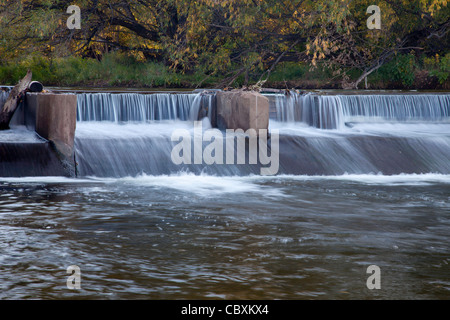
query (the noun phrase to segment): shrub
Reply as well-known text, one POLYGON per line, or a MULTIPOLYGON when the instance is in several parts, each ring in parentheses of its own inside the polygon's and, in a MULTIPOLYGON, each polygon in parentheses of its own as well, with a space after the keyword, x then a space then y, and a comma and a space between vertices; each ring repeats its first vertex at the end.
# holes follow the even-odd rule
POLYGON ((304 65, 299 63, 286 62, 278 65, 271 74, 269 80, 275 82, 279 81, 299 79, 303 77, 307 71, 308 67, 304 65))
POLYGON ((428 69, 430 74, 431 75, 436 77, 442 86, 449 78, 450 70, 450 53, 448 53, 443 57, 441 57, 437 54, 431 57, 424 57, 424 67, 428 69))
POLYGON ((386 69, 391 78, 395 81, 401 82, 404 86, 409 87, 413 84, 415 77, 414 71, 417 66, 415 56, 411 53, 409 54, 403 54, 397 55, 393 62, 388 65, 386 69))

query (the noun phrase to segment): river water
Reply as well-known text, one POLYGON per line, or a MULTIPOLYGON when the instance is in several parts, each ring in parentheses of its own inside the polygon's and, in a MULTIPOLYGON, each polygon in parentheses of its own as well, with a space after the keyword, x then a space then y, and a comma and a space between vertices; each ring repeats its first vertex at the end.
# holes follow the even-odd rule
MULTIPOLYGON (((80 172, 77 178, 51 177, 0 177, 0 299, 333 299, 450 299, 450 125, 447 120, 440 123, 433 112, 433 119, 426 121, 421 118, 406 123, 390 122, 379 124, 379 117, 359 124, 356 115, 351 119, 352 123, 337 130, 325 130, 296 123, 271 121, 270 129, 280 129, 280 173, 275 176, 259 176, 246 166, 239 170, 234 164, 231 170, 206 166, 200 171, 173 168, 168 162, 173 128, 189 128, 185 121, 153 124, 81 122, 77 124, 76 149, 80 172), (81 289, 69 289, 67 267, 77 265, 81 271, 81 289), (369 289, 367 282, 372 275, 367 269, 374 265, 379 267, 381 289, 369 289), (315 159, 316 167, 301 167, 302 155, 315 159), (285 160, 283 155, 293 151, 299 155, 285 160), (143 150, 150 144, 152 151, 143 150)), ((187 111, 174 105, 174 113, 187 111)))
POLYGON ((368 175, 351 175, 335 177, 288 176, 270 177, 221 177, 181 174, 169 176, 145 176, 118 179, 10 178, 1 180, 0 209, 0 278, 2 299, 51 299, 74 298, 99 299, 448 299, 450 295, 449 242, 450 220, 450 176, 429 174, 388 176, 368 175), (69 290, 66 285, 67 277, 66 268, 75 264, 81 268, 81 290, 69 290), (369 290, 366 285, 369 265, 379 265, 381 273, 381 289, 369 290))

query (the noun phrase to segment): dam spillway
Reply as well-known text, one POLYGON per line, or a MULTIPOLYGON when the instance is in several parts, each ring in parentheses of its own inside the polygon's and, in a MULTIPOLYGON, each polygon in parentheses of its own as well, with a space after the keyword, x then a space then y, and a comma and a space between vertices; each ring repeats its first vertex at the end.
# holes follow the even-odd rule
MULTIPOLYGON (((284 94, 265 94, 271 105, 269 129, 279 132, 279 152, 278 175, 321 175, 372 174, 433 173, 450 174, 450 95, 437 93, 405 94, 300 94, 292 91, 284 94)), ((194 163, 193 154, 191 164, 174 164, 171 157, 176 142, 172 139, 173 132, 178 129, 186 130, 194 138, 193 121, 202 121, 202 131, 208 130, 215 126, 216 91, 185 93, 77 93, 76 127, 74 149, 77 176, 123 177, 143 174, 152 175, 168 175, 183 172, 224 176, 258 175, 262 166, 258 163, 226 163, 225 144, 222 164, 194 163)), ((12 122, 18 135, 27 136, 26 146, 20 139, 13 144, 11 135, 0 134, 0 141, 2 145, 2 176, 21 176, 20 167, 24 168, 23 175, 59 175, 63 172, 52 154, 38 161, 35 154, 48 154, 51 147, 43 138, 29 139, 33 131, 21 130, 21 121, 27 118, 22 106, 17 112, 12 122), (46 164, 44 170, 36 169, 44 163, 49 163, 56 168, 53 173, 46 164), (25 166, 23 161, 33 163, 34 158, 41 164, 25 166), (22 160, 14 161, 13 153, 22 160), (28 151, 42 148, 42 152, 28 151)), ((0 100, 5 102, 8 92, 0 90, 0 100)), ((211 141, 202 141, 202 147, 206 148, 211 141)), ((269 155, 272 142, 269 138, 268 143, 269 155)), ((244 157, 249 161, 248 148, 244 157)), ((239 151, 233 143, 235 155, 239 151)))
POLYGON ((275 96, 273 102, 275 106, 272 118, 282 122, 301 122, 322 129, 343 129, 346 123, 357 122, 402 122, 450 122, 450 94, 372 94, 321 95, 289 93, 275 96))
POLYGON ((163 94, 159 93, 151 94, 139 94, 135 93, 121 94, 99 93, 82 93, 77 95, 78 102, 77 109, 77 122, 93 121, 97 122, 104 121, 118 123, 131 122, 131 123, 152 121, 159 120, 187 120, 197 118, 193 113, 197 110, 202 98, 200 95, 187 93, 173 94, 163 94))
MULTIPOLYGON (((276 112, 272 112, 269 129, 279 130, 279 174, 300 175, 385 174, 418 173, 450 173, 450 95, 443 94, 347 95, 331 95, 299 94, 291 92, 287 95, 269 95, 276 112)), ((156 175, 182 172, 201 173, 221 176, 258 174, 261 166, 248 164, 220 165, 193 164, 187 165, 174 165, 171 160, 171 151, 175 144, 171 139, 171 133, 177 128, 183 128, 193 133, 192 122, 201 119, 200 109, 212 110, 214 106, 214 94, 209 94, 206 99, 199 94, 166 94, 150 95, 134 94, 89 93, 78 95, 78 119, 75 143, 78 162, 78 171, 81 176, 110 176, 117 177, 142 174, 156 175)), ((203 113, 204 119, 211 120, 211 111, 203 113)), ((210 121, 205 121, 204 129, 210 128, 210 121)))

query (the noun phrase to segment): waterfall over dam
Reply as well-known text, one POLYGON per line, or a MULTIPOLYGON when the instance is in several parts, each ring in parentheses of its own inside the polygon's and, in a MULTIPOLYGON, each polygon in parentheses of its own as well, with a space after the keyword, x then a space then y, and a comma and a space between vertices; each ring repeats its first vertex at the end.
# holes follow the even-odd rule
MULTIPOLYGON (((450 95, 435 94, 325 95, 291 93, 287 95, 267 95, 272 100, 275 109, 270 120, 269 130, 279 130, 279 174, 306 175, 377 174, 391 175, 405 173, 450 173, 450 95)), ((193 121, 203 119, 203 130, 210 129, 214 107, 214 94, 183 93, 179 94, 140 94, 84 93, 78 95, 78 118, 75 148, 79 176, 123 177, 142 174, 153 175, 166 175, 186 172, 224 176, 259 174, 261 164, 216 164, 208 165, 204 163, 175 165, 171 159, 171 152, 176 144, 171 138, 173 131, 181 128, 189 131, 194 138, 193 121)), ((203 141, 204 148, 210 143, 203 141)), ((268 144, 270 150, 271 144, 270 138, 268 144)))
MULTIPOLYGON (((287 94, 265 94, 271 105, 267 154, 271 154, 273 140, 269 134, 276 132, 280 138, 276 140, 279 160, 277 174, 302 175, 382 174, 391 175, 406 173, 427 173, 450 174, 450 94, 429 93, 324 94, 287 92, 287 94)), ((248 135, 242 162, 238 162, 238 135, 227 137, 223 129, 223 161, 215 163, 196 162, 193 153, 188 164, 175 164, 172 158, 172 152, 179 141, 172 139, 176 129, 189 133, 193 152, 195 136, 194 121, 201 121, 203 133, 216 126, 216 95, 214 91, 188 93, 77 93, 77 121, 74 146, 77 176, 120 177, 142 175, 170 175, 182 172, 223 176, 259 175, 263 166, 250 161, 248 135), (227 141, 231 141, 233 157, 231 162, 227 162, 227 141)), ((8 176, 61 174, 64 170, 57 160, 57 155, 42 156, 51 152, 51 145, 31 131, 17 125, 24 116, 23 108, 19 108, 11 123, 13 128, 12 132, 0 133, 0 145, 2 152, 1 175, 8 176), (36 161, 40 164, 25 165, 36 161)), ((205 151, 214 140, 201 141, 200 152, 205 151)), ((0 103, 5 102, 9 92, 1 90, 0 103)))
POLYGON ((81 122, 92 121, 105 121, 118 123, 131 122, 144 122, 158 120, 188 120, 191 118, 196 118, 193 113, 198 112, 198 107, 201 101, 201 96, 194 94, 139 94, 135 93, 123 94, 95 93, 83 93, 78 95, 78 106, 77 121, 81 122))
POLYGON ((276 95, 274 101, 276 108, 273 119, 284 122, 302 122, 321 129, 342 129, 346 123, 359 122, 450 122, 450 94, 389 94, 369 95, 363 94, 359 95, 332 95, 326 96, 309 94, 301 95, 292 92, 286 95, 276 95))
POLYGON ((0 108, 2 108, 7 99, 9 95, 9 91, 0 90, 0 108))

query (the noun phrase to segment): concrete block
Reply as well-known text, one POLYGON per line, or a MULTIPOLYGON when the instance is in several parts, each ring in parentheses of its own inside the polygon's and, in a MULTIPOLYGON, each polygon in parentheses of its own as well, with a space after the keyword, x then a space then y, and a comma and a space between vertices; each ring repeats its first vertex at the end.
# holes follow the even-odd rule
POLYGON ((26 109, 31 110, 35 119, 35 130, 38 135, 47 140, 52 144, 58 156, 62 162, 73 175, 75 171, 74 150, 74 141, 76 125, 77 105, 77 98, 75 94, 58 94, 36 93, 29 93, 27 96, 27 104, 26 109))
POLYGON ((258 134, 260 129, 268 129, 269 123, 269 102, 268 98, 257 92, 236 90, 234 91, 221 91, 216 93, 216 125, 220 130, 231 129, 241 129, 245 131, 249 129, 255 129, 258 134))

